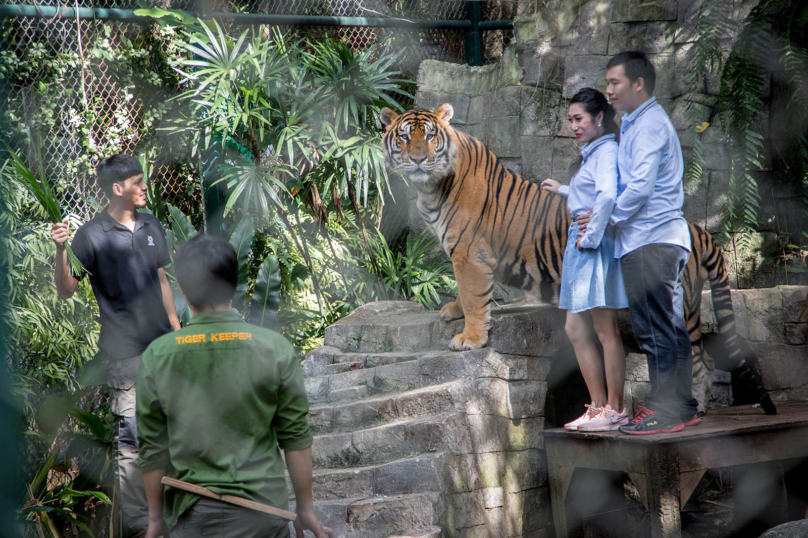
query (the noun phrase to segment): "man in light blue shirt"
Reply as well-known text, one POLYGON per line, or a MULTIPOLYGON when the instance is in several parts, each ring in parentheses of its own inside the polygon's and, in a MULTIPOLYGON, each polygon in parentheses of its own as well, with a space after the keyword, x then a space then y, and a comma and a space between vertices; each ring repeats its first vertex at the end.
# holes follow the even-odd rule
POLYGON ((699 423, 696 400, 691 395, 692 373, 691 348, 683 312, 681 277, 689 256, 690 240, 688 226, 681 209, 683 204, 683 157, 677 134, 668 116, 653 96, 656 76, 653 65, 643 53, 630 51, 617 54, 607 65, 607 94, 614 108, 623 113, 618 159, 619 178, 617 199, 609 223, 616 227, 615 256, 620 259, 634 333, 638 344, 647 357, 652 390, 630 425, 620 427, 621 432, 633 434, 646 434, 678 431, 687 426, 699 423))

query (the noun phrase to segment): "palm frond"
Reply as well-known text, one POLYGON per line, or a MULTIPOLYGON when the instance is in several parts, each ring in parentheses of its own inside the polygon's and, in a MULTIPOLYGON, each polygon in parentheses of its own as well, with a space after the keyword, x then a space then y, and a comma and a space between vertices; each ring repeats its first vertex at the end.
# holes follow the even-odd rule
MULTIPOLYGON (((7 147, 12 165, 16 173, 8 174, 28 190, 40 206, 51 223, 60 223, 64 221, 63 211, 48 181, 44 176, 42 164, 38 165, 40 178, 37 178, 19 155, 11 149, 7 147)), ((68 264, 72 274, 77 277, 90 272, 84 267, 75 255, 69 244, 65 242, 68 264)))

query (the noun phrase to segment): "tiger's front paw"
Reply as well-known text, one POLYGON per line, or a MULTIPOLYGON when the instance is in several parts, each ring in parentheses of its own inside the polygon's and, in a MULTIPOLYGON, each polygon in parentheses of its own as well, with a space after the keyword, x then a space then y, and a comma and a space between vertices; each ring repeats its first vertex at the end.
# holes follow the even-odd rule
POLYGON ((440 312, 441 320, 446 321, 450 321, 463 318, 464 317, 464 313, 461 306, 455 301, 452 302, 448 303, 442 307, 440 312))
POLYGON ((470 332, 464 331, 464 332, 456 335, 451 339, 449 345, 450 349, 457 351, 476 349, 483 347, 488 343, 488 339, 487 334, 481 335, 476 335, 470 332))

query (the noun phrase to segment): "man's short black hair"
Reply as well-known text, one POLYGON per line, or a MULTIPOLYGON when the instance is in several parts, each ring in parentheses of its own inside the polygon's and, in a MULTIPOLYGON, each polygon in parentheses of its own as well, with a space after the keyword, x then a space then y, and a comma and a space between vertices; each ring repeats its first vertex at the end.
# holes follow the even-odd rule
POLYGON ((607 64, 607 70, 619 65, 623 65, 626 76, 632 84, 639 78, 643 78, 646 91, 650 97, 654 95, 656 78, 655 69, 652 63, 644 53, 636 51, 624 51, 614 56, 607 64))
POLYGON ((197 309, 219 306, 230 303, 234 294, 238 278, 238 262, 234 247, 222 238, 208 235, 198 235, 181 246, 177 251, 175 257, 175 268, 178 282, 189 303, 197 309))
POLYGON ((134 157, 123 154, 116 154, 102 161, 97 165, 96 169, 98 185, 107 197, 111 197, 112 193, 112 185, 115 183, 123 183, 126 179, 143 174, 143 169, 139 161, 134 157))

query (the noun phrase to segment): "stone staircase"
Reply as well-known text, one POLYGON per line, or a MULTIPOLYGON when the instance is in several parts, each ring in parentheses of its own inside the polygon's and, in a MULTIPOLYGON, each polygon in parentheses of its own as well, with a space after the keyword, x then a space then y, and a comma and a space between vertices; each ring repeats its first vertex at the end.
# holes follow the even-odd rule
POLYGON ((326 330, 324 346, 308 354, 304 363, 305 383, 311 406, 309 420, 315 436, 313 451, 315 512, 342 538, 425 537, 506 537, 539 536, 550 523, 550 508, 542 440, 546 380, 552 359, 562 346, 564 313, 550 307, 495 309, 491 345, 481 350, 453 352, 446 347, 451 336, 462 329, 462 321, 442 323, 436 312, 429 312, 412 302, 384 302, 367 304, 326 330))

